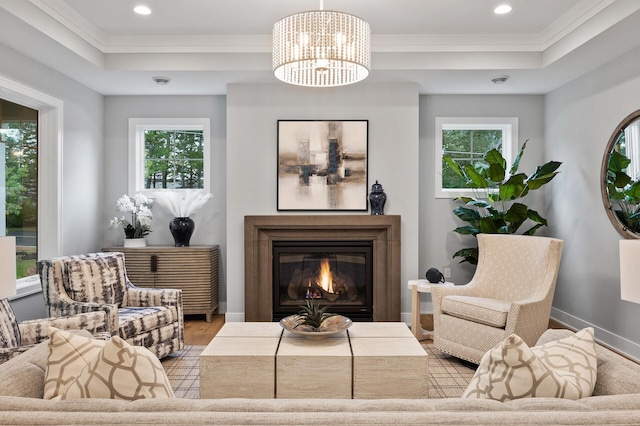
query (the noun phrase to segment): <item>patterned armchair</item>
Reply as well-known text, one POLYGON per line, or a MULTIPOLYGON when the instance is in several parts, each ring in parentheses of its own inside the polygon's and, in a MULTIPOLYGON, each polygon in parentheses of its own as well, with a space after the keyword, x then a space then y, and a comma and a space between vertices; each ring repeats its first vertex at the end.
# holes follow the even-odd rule
POLYGON ((38 261, 38 269, 42 284, 46 306, 51 316, 61 316, 89 312, 105 312, 107 316, 107 331, 112 335, 118 335, 130 344, 147 347, 160 358, 164 357, 184 347, 184 321, 181 289, 164 289, 138 288, 131 283, 126 275, 124 253, 110 252, 61 257, 38 261))
POLYGON ((547 328, 564 241, 552 238, 517 235, 478 234, 479 259, 476 271, 471 281, 464 286, 444 287, 432 286, 432 297, 434 317, 434 346, 441 351, 462 359, 478 364, 485 353, 511 334, 516 334, 532 347, 547 328))
POLYGON ((81 329, 86 330, 95 335, 99 335, 105 333, 107 329, 107 315, 104 311, 91 312, 65 317, 49 318, 25 321, 18 323, 13 310, 7 299, 0 299, 0 364, 24 352, 48 338, 48 330, 50 326, 65 330, 81 329))

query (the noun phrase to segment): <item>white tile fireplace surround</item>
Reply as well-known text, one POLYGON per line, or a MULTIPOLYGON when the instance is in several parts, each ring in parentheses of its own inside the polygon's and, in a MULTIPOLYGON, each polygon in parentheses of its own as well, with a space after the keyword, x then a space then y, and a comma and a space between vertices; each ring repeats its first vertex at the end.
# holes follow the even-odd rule
POLYGON ((373 321, 400 321, 401 301, 401 287, 400 247, 401 223, 399 215, 279 215, 275 216, 245 216, 244 225, 245 249, 245 321, 272 321, 273 299, 273 241, 371 241, 373 246, 373 321))

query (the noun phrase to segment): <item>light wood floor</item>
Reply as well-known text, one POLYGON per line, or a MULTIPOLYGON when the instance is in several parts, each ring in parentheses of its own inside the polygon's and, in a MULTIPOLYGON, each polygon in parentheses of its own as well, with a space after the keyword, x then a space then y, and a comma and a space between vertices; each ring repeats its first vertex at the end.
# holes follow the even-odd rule
POLYGON ((185 345, 208 345, 213 338, 222 327, 224 325, 225 319, 224 314, 217 314, 212 316, 212 322, 206 323, 204 315, 185 315, 185 345))
MULTIPOLYGON (((204 315, 185 315, 185 345, 208 345, 224 324, 225 318, 223 314, 212 315, 212 322, 206 323, 204 315)), ((423 328, 429 330, 433 330, 433 319, 431 314, 423 314, 421 317, 421 323, 423 328)), ((562 324, 558 323, 551 318, 549 328, 564 328, 562 324)))

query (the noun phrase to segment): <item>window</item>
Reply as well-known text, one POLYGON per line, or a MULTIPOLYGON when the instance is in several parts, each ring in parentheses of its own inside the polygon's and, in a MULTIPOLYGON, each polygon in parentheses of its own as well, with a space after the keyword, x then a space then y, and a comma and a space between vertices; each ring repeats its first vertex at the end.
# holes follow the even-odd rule
POLYGON ((37 165, 38 143, 37 125, 38 121, 38 111, 6 100, 0 100, 0 153, 4 154, 0 157, 0 175, 4 176, 0 187, 0 208, 4 213, 0 223, 0 235, 16 236, 17 279, 37 274, 36 266, 37 256, 38 200, 38 169, 37 165))
POLYGON ((514 117, 500 117, 496 118, 480 117, 471 118, 459 117, 437 117, 436 122, 435 163, 436 177, 436 198, 454 198, 460 196, 473 196, 473 191, 464 187, 464 180, 456 174, 451 169, 443 160, 443 155, 449 155, 458 161, 473 163, 483 158, 485 153, 494 148, 500 151, 510 166, 517 154, 518 119, 514 117))
MULTIPOLYGON (((37 210, 37 259, 59 256, 62 252, 62 205, 61 201, 62 175, 61 149, 62 143, 63 115, 63 101, 6 78, 0 76, 0 87, 3 99, 18 105, 37 111, 37 210)), ((18 295, 24 295, 39 291, 41 287, 38 275, 34 273, 18 279, 17 286, 18 295)), ((4 174, 6 179, 6 164, 4 174)))
POLYGON ((210 120, 205 118, 181 119, 153 118, 129 118, 130 174, 129 189, 131 193, 150 190, 173 189, 203 189, 209 193, 209 176, 210 120))

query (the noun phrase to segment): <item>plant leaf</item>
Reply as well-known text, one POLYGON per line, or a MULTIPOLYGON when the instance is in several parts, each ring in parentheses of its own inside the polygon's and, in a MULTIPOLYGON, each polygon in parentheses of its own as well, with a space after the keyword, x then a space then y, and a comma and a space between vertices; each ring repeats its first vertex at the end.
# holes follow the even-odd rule
POLYGON ((631 202, 637 205, 640 201, 640 181, 635 181, 628 189, 624 191, 624 193, 628 198, 629 196, 631 202))
POLYGON ((543 226, 543 225, 538 223, 524 233, 523 235, 534 235, 539 228, 543 226))
POLYGON ((521 174, 512 175, 508 180, 500 185, 499 190, 499 196, 501 200, 513 200, 521 197, 526 194, 525 190, 525 186, 524 182, 527 176, 521 173, 521 174))
POLYGON ((489 186, 487 181, 473 166, 469 164, 464 164, 464 170, 466 173, 469 180, 468 184, 472 188, 486 188, 489 186))
POLYGON ((464 221, 471 222, 479 220, 481 217, 479 213, 474 209, 467 208, 465 207, 459 206, 454 209, 454 214, 464 221))
POLYGON ((474 235, 474 236, 480 233, 480 231, 476 228, 472 226, 464 226, 453 229, 455 230, 453 231, 462 235, 474 235))
POLYGON ((613 151, 610 155, 608 163, 608 170, 615 172, 620 172, 626 169, 630 165, 631 160, 622 154, 617 151, 613 151))
POLYGON ((484 217, 479 220, 478 224, 478 228, 482 233, 486 233, 493 234, 500 233, 499 228, 504 225, 504 221, 500 220, 501 221, 496 221, 490 217, 484 217), (503 222, 501 223, 495 223, 497 222, 503 222))
POLYGON ((527 217, 533 221, 538 223, 542 225, 543 226, 547 226, 548 224, 547 220, 544 218, 536 211, 529 209, 527 213, 527 217))
POLYGON ((468 206, 473 206, 486 208, 490 208, 491 206, 491 204, 484 200, 472 199, 465 204, 468 206))
POLYGON ((609 183, 607 184, 608 192, 608 197, 613 200, 623 200, 624 198, 624 192, 619 190, 616 187, 613 183, 609 183))
POLYGON ((505 179, 506 173, 505 169, 501 165, 493 163, 492 165, 491 163, 488 171, 488 175, 489 179, 495 182, 501 182, 505 179))
POLYGON ((501 182, 505 179, 506 171, 506 161, 498 150, 494 148, 488 151, 485 155, 484 160, 489 164, 488 175, 489 179, 495 182, 501 182))
POLYGON ((467 262, 471 264, 476 265, 478 260, 478 248, 464 248, 454 253, 453 258, 460 257, 464 259, 458 263, 467 262))
POLYGON ((518 170, 519 166, 519 164, 524 153, 528 140, 526 140, 523 145, 515 159, 510 169, 509 174, 512 175, 516 174, 518 170))
POLYGON ((444 162, 458 175, 466 179, 467 179, 467 176, 465 176, 461 167, 451 156, 447 155, 446 155, 442 157, 444 162))
POLYGON ((527 206, 521 203, 515 203, 504 213, 504 221, 512 223, 523 223, 527 219, 528 215, 528 210, 527 206))
POLYGON ((562 162, 551 161, 541 166, 538 166, 533 174, 528 178, 526 182, 530 189, 533 190, 537 189, 544 185, 553 179, 557 174, 556 170, 559 168, 562 162))
POLYGON ((626 174, 625 172, 620 171, 618 172, 611 172, 615 174, 614 175, 613 179, 611 179, 616 188, 623 188, 627 186, 631 181, 631 177, 626 174))
POLYGON ((496 164, 500 166, 504 169, 506 169, 506 161, 502 155, 496 148, 490 150, 485 154, 484 159, 488 164, 496 164))

